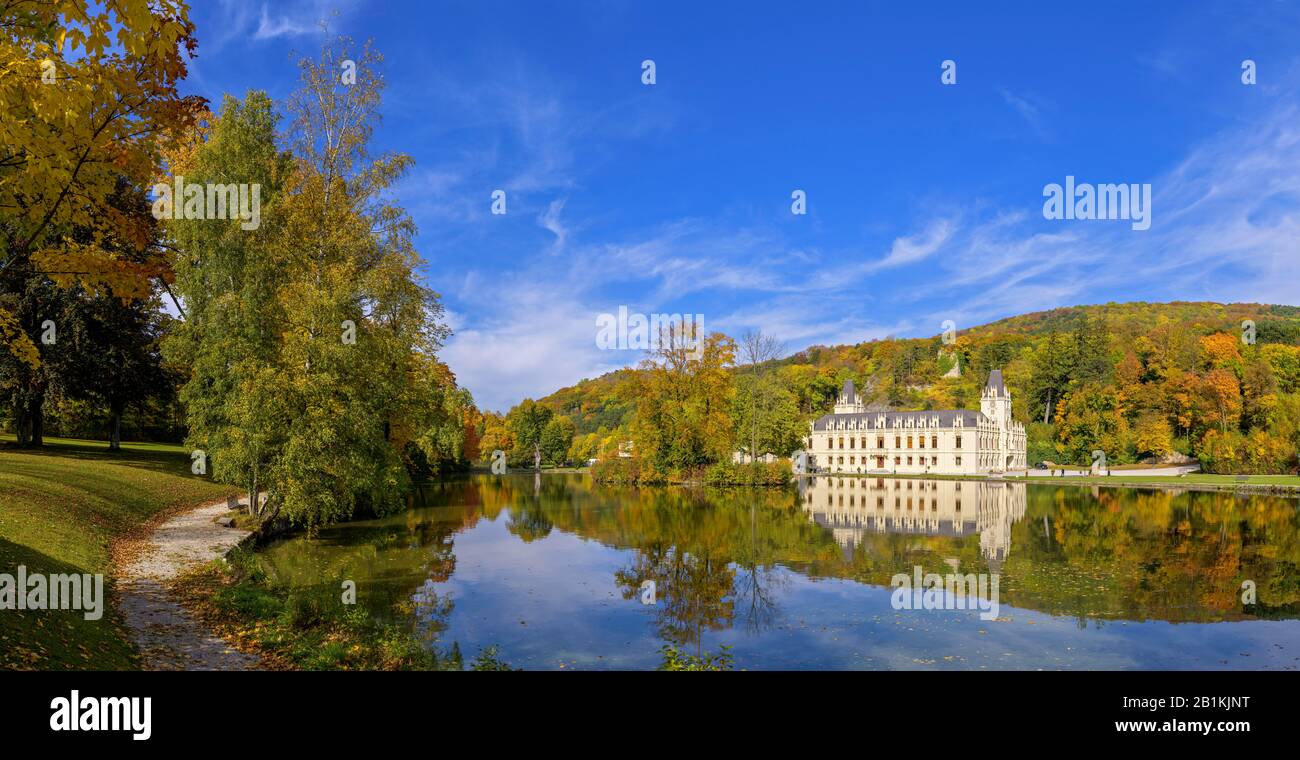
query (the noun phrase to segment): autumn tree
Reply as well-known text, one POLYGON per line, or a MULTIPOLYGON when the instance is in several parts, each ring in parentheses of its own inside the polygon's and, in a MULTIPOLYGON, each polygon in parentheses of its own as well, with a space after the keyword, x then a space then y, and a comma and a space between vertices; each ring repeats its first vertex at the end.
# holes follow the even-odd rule
POLYGON ((543 434, 554 413, 549 407, 539 404, 531 399, 526 399, 513 408, 507 416, 506 421, 514 446, 516 457, 526 456, 532 459, 535 469, 540 471, 543 454, 542 449, 543 434))
POLYGON ((287 154, 275 142, 275 112, 263 94, 225 103, 222 115, 183 168, 198 182, 263 183, 261 223, 247 230, 236 220, 187 220, 175 224, 181 288, 188 314, 180 350, 193 354, 194 375, 184 393, 191 416, 191 442, 210 451, 216 476, 247 485, 252 496, 266 485, 268 519, 278 514, 309 527, 348 518, 361 506, 380 513, 400 506, 411 479, 437 470, 439 461, 464 458, 464 418, 472 401, 436 354, 447 334, 439 297, 418 282, 413 221, 385 199, 389 188, 411 164, 407 155, 369 156, 383 85, 380 55, 342 38, 327 43, 319 58, 300 61, 301 86, 288 101, 287 154), (340 80, 342 61, 357 61, 356 81, 340 80))
POLYGON ((1213 369, 1205 374, 1200 380, 1197 386, 1198 397, 1202 418, 1219 426, 1221 432, 1226 434, 1230 426, 1235 429, 1238 425, 1242 409, 1242 402, 1240 388, 1236 375, 1229 369, 1213 369))
POLYGON ((505 418, 498 414, 486 411, 482 416, 482 428, 479 439, 479 443, 482 460, 489 460, 494 451, 510 452, 515 444, 505 418))
POLYGON ((193 183, 243 183, 260 185, 263 208, 260 227, 247 231, 235 220, 180 219, 166 223, 175 253, 176 290, 184 304, 184 321, 163 348, 174 360, 191 368, 192 375, 179 393, 189 421, 189 443, 212 459, 212 475, 219 480, 245 486, 255 512, 259 493, 268 486, 277 455, 283 446, 290 416, 288 376, 281 372, 281 332, 288 319, 276 291, 290 276, 286 262, 270 254, 277 220, 277 206, 292 166, 291 156, 276 145, 277 114, 266 94, 252 91, 242 101, 227 97, 219 114, 189 136, 189 142, 171 156, 170 167, 193 183))
POLYGON ((640 371, 629 390, 636 402, 636 412, 632 425, 636 456, 660 473, 674 473, 728 459, 735 430, 731 416, 732 370, 736 354, 735 341, 719 332, 705 336, 699 325, 674 323, 666 327, 649 356, 639 366, 640 371))
POLYGON ((1139 418, 1133 428, 1133 443, 1136 453, 1140 456, 1148 456, 1163 457, 1173 453, 1172 432, 1167 420, 1157 414, 1148 414, 1139 418))
MULTIPOLYGON (((186 57, 196 46, 185 3, 174 0, 109 0, 95 5, 84 0, 0 3, 0 152, 0 276, 13 269, 32 268, 66 287, 78 284, 93 295, 110 291, 121 299, 150 297, 154 281, 167 275, 166 261, 145 255, 150 236, 146 225, 111 202, 120 182, 144 189, 159 172, 163 149, 173 135, 192 126, 202 108, 202 98, 179 96, 176 87, 186 73, 186 57)), ((29 333, 15 318, 0 292, 0 345, 29 365, 40 361, 29 333)))
POLYGON ((570 448, 573 442, 575 431, 574 422, 567 416, 554 416, 543 429, 540 439, 540 450, 544 458, 554 466, 561 466, 566 462, 570 448))
MULTIPOLYGON (((741 439, 747 443, 746 449, 751 460, 763 453, 760 449, 760 439, 771 439, 772 420, 777 404, 787 399, 788 395, 778 384, 770 363, 781 356, 784 350, 777 338, 754 328, 743 335, 738 346, 740 360, 746 365, 746 372, 737 376, 735 415, 741 439)), ((763 440, 762 444, 768 444, 770 440, 763 440)))

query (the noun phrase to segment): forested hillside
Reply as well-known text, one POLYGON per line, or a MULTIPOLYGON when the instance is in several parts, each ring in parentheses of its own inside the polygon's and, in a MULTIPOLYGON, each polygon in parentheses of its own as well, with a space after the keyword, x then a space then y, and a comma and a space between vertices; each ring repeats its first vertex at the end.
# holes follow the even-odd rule
MULTIPOLYGON (((717 446, 715 454, 747 445, 759 428, 758 449, 787 453, 797 447, 808 422, 831 409, 842 382, 850 378, 871 405, 893 409, 979 408, 979 392, 990 369, 1001 367, 1013 397, 1013 415, 1028 425, 1030 462, 1087 463, 1092 450, 1101 448, 1115 465, 1181 454, 1199 458, 1208 470, 1220 472, 1279 472, 1295 470, 1300 433, 1300 307, 1197 302, 1153 303, 1134 302, 1062 308, 1022 315, 959 331, 952 346, 944 346, 941 337, 875 340, 852 345, 816 346, 755 367, 741 362, 732 342, 726 396, 731 438, 717 446), (771 378, 772 394, 756 393, 758 377, 771 378), (955 360, 960 366, 960 377, 943 377, 955 360)), ((649 420, 638 422, 637 411, 655 391, 644 366, 586 380, 537 400, 549 419, 567 419, 574 431, 568 458, 574 461, 613 453, 621 442, 644 438, 649 420)), ((484 451, 515 445, 506 419, 488 417, 483 421, 484 451)), ((551 440, 558 456, 560 441, 551 440)))

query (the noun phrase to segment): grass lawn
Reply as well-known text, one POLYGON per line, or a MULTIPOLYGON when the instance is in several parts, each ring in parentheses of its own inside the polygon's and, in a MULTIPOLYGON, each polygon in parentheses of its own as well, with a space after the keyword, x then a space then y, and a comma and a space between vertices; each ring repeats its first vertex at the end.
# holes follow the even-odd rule
POLYGON ((1128 473, 1137 471, 1122 471, 1116 468, 1111 476, 1083 476, 1015 478, 1035 482, 1058 482, 1114 485, 1124 483, 1157 484, 1173 486, 1188 485, 1203 485, 1236 486, 1240 485, 1300 487, 1300 476, 1290 475, 1252 475, 1244 476, 1195 473, 1179 476, 1146 476, 1128 473))
POLYGON ((0 610, 0 669, 121 669, 135 666, 136 656, 112 604, 109 549, 111 543, 165 510, 217 500, 235 489, 190 474, 188 452, 179 446, 164 444, 124 444, 121 452, 110 452, 105 442, 47 438, 44 450, 14 449, 12 436, 0 435, 0 572, 15 574, 19 565, 25 565, 29 573, 105 573, 105 615, 98 621, 86 621, 80 611, 32 611, 0 610))

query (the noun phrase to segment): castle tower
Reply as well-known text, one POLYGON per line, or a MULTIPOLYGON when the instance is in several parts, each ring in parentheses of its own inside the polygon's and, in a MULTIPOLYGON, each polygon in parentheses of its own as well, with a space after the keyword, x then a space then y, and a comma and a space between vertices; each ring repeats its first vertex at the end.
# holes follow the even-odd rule
POLYGON ((1012 426, 1011 407, 1011 400, 1000 369, 995 369, 990 372, 988 381, 982 393, 981 400, 981 412, 1003 430, 1010 430, 1012 426))
POLYGON ((850 379, 845 382, 839 398, 837 400, 834 409, 834 414, 844 414, 859 413, 865 411, 865 406, 859 398, 857 398, 853 381, 850 379))

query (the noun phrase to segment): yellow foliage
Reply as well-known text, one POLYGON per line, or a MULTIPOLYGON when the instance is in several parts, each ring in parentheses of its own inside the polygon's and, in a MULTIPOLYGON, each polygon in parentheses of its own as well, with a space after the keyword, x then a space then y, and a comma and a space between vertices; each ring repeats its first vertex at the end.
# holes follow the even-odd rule
POLYGON ((10 312, 0 307, 0 342, 21 362, 34 369, 40 366, 39 352, 31 340, 23 331, 20 325, 10 312))

